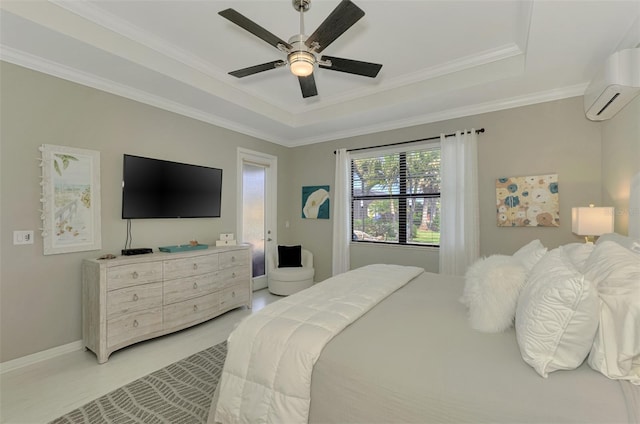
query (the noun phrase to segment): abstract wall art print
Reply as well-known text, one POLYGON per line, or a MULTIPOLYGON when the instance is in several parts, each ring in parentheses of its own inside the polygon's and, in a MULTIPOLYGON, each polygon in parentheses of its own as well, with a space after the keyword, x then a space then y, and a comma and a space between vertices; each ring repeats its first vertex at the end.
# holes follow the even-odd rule
POLYGON ((559 205, 558 174, 549 174, 547 175, 497 178, 496 185, 497 222, 498 227, 559 227, 559 205))
POLYGON ((62 146, 44 145, 40 149, 42 153, 42 210, 44 251, 45 255, 101 249, 100 192, 100 152, 62 146))
POLYGON ((323 185, 321 186, 302 186, 302 218, 311 219, 329 219, 329 211, 330 207, 329 194, 329 185, 323 185))

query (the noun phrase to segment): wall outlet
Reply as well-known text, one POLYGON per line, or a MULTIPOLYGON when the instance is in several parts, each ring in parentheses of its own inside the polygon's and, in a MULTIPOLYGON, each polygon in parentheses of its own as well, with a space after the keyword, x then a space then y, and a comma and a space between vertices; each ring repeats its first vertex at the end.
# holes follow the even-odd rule
POLYGON ((19 230, 13 232, 13 245, 20 245, 33 244, 34 235, 34 231, 28 230, 19 230))

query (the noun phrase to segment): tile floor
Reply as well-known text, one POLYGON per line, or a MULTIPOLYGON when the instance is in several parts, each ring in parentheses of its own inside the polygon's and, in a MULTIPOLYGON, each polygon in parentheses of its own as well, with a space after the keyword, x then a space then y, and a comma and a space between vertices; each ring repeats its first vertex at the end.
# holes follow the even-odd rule
POLYGON ((244 317, 281 298, 269 293, 267 288, 254 292, 253 309, 242 308, 231 311, 221 316, 191 328, 175 333, 133 345, 113 353, 105 364, 99 365, 94 354, 83 350, 69 353, 41 362, 5 373, 0 376, 0 423, 46 423, 86 403, 119 387, 154 371, 225 340, 238 322, 244 317))

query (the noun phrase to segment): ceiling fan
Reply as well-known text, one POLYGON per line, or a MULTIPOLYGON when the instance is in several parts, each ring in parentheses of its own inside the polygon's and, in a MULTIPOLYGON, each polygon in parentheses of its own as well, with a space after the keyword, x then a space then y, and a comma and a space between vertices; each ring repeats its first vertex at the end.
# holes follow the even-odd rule
POLYGON ((310 36, 305 35, 303 14, 309 9, 311 0, 292 0, 293 7, 300 13, 300 33, 293 36, 286 42, 231 8, 218 12, 221 16, 263 40, 287 55, 286 60, 278 60, 249 67, 229 72, 230 75, 241 78, 265 71, 282 67, 288 64, 291 72, 298 77, 303 98, 317 96, 317 91, 313 72, 317 63, 320 68, 375 78, 383 65, 323 55, 319 59, 317 55, 365 15, 364 11, 349 0, 342 0, 339 4, 310 36))

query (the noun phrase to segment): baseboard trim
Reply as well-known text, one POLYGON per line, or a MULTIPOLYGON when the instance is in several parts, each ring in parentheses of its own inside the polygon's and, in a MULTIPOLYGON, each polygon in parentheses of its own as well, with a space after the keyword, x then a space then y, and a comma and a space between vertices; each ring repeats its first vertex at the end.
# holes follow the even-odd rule
POLYGON ((253 291, 255 291, 263 289, 268 287, 267 281, 265 278, 264 281, 261 283, 256 283, 254 279, 253 291))
POLYGON ((24 367, 62 355, 83 349, 83 343, 81 339, 80 340, 49 349, 22 357, 0 363, 0 375, 24 367))

